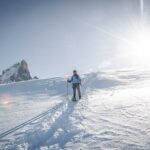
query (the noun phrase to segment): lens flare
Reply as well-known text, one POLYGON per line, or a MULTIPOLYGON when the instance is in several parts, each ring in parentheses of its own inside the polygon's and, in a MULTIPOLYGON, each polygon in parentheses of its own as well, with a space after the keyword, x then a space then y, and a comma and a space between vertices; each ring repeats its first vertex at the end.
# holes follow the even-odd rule
POLYGON ((7 95, 2 95, 0 98, 0 108, 10 108, 11 107, 11 103, 12 99, 11 101, 11 96, 6 94, 7 95))

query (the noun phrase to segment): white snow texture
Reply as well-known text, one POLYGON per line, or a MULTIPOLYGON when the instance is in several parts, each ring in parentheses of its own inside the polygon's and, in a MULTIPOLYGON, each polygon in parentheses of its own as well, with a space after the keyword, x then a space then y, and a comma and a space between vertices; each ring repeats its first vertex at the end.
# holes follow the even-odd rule
POLYGON ((71 102, 72 90, 70 84, 68 89, 69 96, 67 96, 67 85, 66 78, 56 78, 40 80, 36 80, 17 83, 12 83, 5 85, 0 85, 0 150, 150 150, 150 75, 150 71, 143 71, 123 70, 119 71, 113 71, 89 73, 82 76, 82 99, 75 102, 71 102))

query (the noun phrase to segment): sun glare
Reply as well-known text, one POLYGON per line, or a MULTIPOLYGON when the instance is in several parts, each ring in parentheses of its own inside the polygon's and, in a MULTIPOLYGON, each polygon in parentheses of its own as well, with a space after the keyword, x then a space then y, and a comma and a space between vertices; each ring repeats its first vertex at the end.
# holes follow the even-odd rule
POLYGON ((140 29, 137 31, 130 31, 126 37, 127 41, 128 42, 122 43, 121 43, 120 47, 119 45, 119 49, 123 52, 122 55, 125 55, 127 60, 130 63, 132 63, 132 65, 136 65, 140 67, 145 67, 150 66, 150 32, 148 28, 146 29, 140 29))
POLYGON ((140 61, 142 60, 143 61, 147 61, 144 59, 149 59, 150 51, 150 36, 148 30, 147 32, 143 31, 138 31, 140 32, 135 33, 132 35, 131 36, 129 39, 130 45, 131 46, 130 49, 132 51, 135 58, 140 61))

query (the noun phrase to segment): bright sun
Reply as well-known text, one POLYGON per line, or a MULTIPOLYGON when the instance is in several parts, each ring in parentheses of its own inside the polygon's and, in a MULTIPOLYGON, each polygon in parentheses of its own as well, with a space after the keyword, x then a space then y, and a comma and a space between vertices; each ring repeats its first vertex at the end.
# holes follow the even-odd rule
POLYGON ((131 61, 133 65, 142 66, 140 67, 145 67, 150 66, 150 31, 147 29, 143 29, 142 31, 142 29, 138 31, 131 32, 126 36, 127 42, 122 43, 120 49, 124 50, 123 51, 123 54, 126 55, 126 60, 127 58, 130 63, 131 61))
POLYGON ((130 47, 132 51, 133 49, 134 55, 135 57, 144 59, 146 57, 147 59, 147 55, 150 54, 150 36, 148 32, 140 31, 136 33, 132 35, 131 34, 131 38, 129 38, 129 42, 131 46, 132 47, 130 47))

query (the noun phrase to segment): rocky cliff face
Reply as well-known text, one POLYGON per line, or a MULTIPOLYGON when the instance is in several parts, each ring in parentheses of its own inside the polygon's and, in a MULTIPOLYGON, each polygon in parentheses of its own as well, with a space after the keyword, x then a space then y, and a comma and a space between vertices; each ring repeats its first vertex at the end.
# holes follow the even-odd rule
POLYGON ((22 61, 16 64, 15 64, 7 69, 2 71, 2 74, 0 76, 0 83, 5 83, 16 82, 28 80, 31 80, 32 78, 30 74, 29 68, 28 67, 28 63, 24 60, 22 60, 22 61))

